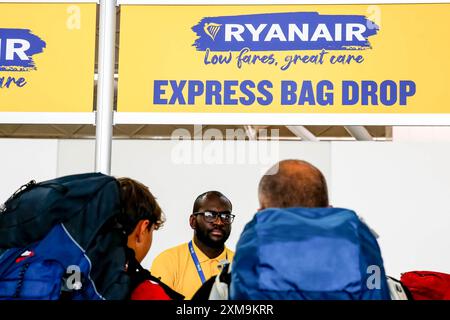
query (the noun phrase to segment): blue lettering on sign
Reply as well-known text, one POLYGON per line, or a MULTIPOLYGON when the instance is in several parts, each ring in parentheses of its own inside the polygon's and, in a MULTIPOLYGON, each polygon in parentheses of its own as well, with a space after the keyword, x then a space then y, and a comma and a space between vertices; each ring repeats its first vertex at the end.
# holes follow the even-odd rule
MULTIPOLYGON (((335 106, 335 90, 342 90, 342 106, 377 106, 390 107, 395 105, 406 106, 408 102, 416 93, 416 82, 409 80, 386 80, 379 82, 368 80, 357 81, 347 80, 342 81, 341 88, 329 80, 323 80, 316 82, 309 80, 298 81, 288 80, 282 80, 279 84, 280 96, 279 104, 283 106, 304 106, 331 107, 335 106)), ((214 80, 154 80, 153 103, 155 105, 218 105, 243 107, 255 105, 267 106, 273 103, 274 99, 272 91, 274 84, 268 80, 261 80, 257 82, 253 80, 226 80, 222 81, 214 80)))
POLYGON ((7 77, 0 77, 0 89, 13 87, 17 87, 21 88, 25 86, 27 83, 25 78, 21 77, 17 78, 9 76, 7 77))
POLYGON ((380 105, 387 106, 391 106, 397 103, 402 106, 407 105, 407 99, 415 95, 416 91, 416 85, 414 81, 404 80, 399 81, 398 83, 392 80, 385 80, 378 84, 377 82, 370 80, 364 80, 359 84, 358 82, 351 80, 346 80, 342 82, 342 105, 347 106, 355 105, 359 104, 365 106, 369 105, 372 106, 380 105))
POLYGON ((273 101, 273 96, 270 90, 274 86, 269 80, 263 80, 256 83, 251 80, 245 80, 241 82, 237 80, 226 80, 222 82, 214 80, 208 80, 204 82, 197 80, 154 80, 153 105, 173 105, 177 104, 184 105, 194 105, 198 104, 213 105, 222 105, 235 106, 240 104, 244 106, 248 106, 256 103, 262 106, 270 105, 273 101))
POLYGON ((46 47, 46 43, 36 35, 32 34, 30 30, 26 29, 10 29, 0 28, 0 71, 25 71, 36 70, 36 65, 32 58, 34 54, 42 53, 44 48, 46 47))
MULTIPOLYGON (((368 38, 376 34, 380 27, 362 15, 322 15, 316 12, 292 12, 290 13, 281 13, 212 17, 205 17, 196 25, 191 28, 198 36, 193 45, 199 51, 239 51, 245 48, 252 51, 275 51, 298 50, 350 50, 371 48, 368 38)), ((220 63, 227 63, 229 58, 224 56, 220 63)))
POLYGON ((281 83, 281 105, 316 105, 316 103, 321 106, 332 105, 334 104, 333 84, 331 81, 325 80, 319 81, 315 87, 313 87, 312 81, 308 80, 303 81, 300 88, 298 88, 297 82, 289 80, 282 80, 281 83))

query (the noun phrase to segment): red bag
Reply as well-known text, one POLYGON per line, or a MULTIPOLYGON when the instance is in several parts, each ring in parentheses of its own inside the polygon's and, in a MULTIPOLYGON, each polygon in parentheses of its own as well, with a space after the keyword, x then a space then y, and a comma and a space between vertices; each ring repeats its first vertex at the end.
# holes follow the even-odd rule
POLYGON ((410 291, 414 300, 450 300, 450 274, 431 271, 413 271, 409 272, 403 273, 400 280, 405 287, 410 291))

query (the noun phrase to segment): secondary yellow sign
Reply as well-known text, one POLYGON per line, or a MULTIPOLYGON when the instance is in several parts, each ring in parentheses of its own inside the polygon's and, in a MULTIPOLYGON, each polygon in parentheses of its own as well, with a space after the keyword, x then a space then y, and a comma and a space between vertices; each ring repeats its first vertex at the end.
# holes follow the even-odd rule
POLYGON ((121 13, 118 112, 190 112, 213 113, 450 113, 450 60, 448 56, 450 49, 450 4, 400 4, 396 5, 321 5, 248 6, 240 5, 218 6, 122 6, 121 13))
POLYGON ((1 3, 0 8, 0 112, 92 112, 93 106, 96 12, 96 4, 21 4, 1 3))

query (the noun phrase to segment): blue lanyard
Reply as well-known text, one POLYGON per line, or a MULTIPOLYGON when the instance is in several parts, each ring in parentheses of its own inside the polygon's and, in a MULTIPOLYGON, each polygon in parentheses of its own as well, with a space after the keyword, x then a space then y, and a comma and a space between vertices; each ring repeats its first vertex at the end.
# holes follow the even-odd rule
POLYGON ((203 284, 206 280, 203 272, 199 261, 197 256, 194 250, 194 248, 191 240, 188 245, 189 245, 189 250, 197 271, 202 283, 203 284))

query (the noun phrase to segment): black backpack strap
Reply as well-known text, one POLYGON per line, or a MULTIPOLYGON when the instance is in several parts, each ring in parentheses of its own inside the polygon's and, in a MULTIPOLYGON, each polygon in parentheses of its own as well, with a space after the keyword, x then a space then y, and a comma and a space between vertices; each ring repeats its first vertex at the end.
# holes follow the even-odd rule
POLYGON ((197 291, 192 298, 193 301, 201 301, 210 300, 211 293, 218 279, 220 283, 225 283, 229 290, 231 282, 231 274, 229 271, 231 263, 227 262, 220 265, 221 272, 216 276, 212 277, 204 283, 202 285, 197 291))
POLYGON ((144 269, 140 264, 135 258, 135 252, 131 249, 127 248, 127 252, 128 262, 127 272, 130 277, 131 281, 131 286, 130 297, 132 292, 136 289, 138 285, 145 281, 149 280, 158 283, 168 296, 173 300, 184 300, 184 296, 171 288, 160 280, 160 278, 157 278, 151 274, 148 270, 144 269))
POLYGON ((202 285, 196 292, 192 298, 193 301, 204 301, 209 300, 209 297, 217 276, 213 276, 202 284, 202 285))
POLYGON ((406 287, 400 280, 394 279, 399 282, 399 283, 402 287, 404 291, 406 296, 407 296, 408 300, 414 300, 413 296, 411 292, 408 287, 406 287))
POLYGON ((184 300, 185 296, 181 294, 171 288, 160 280, 160 278, 157 278, 151 274, 148 270, 145 270, 146 273, 148 273, 148 280, 150 280, 159 284, 168 296, 173 300, 184 300))

